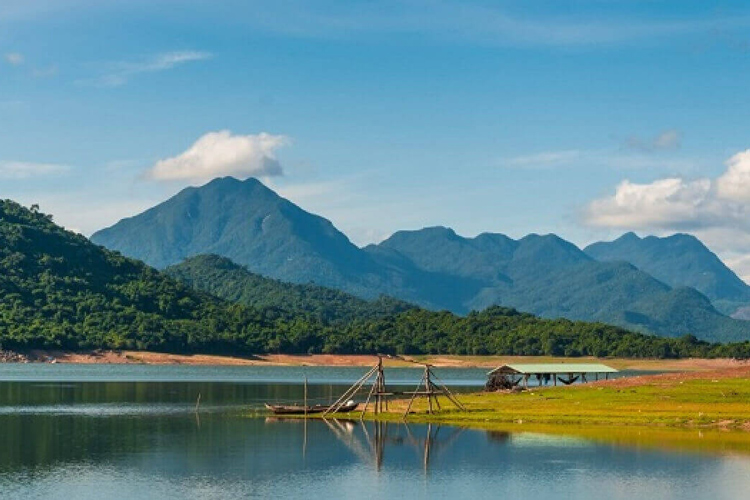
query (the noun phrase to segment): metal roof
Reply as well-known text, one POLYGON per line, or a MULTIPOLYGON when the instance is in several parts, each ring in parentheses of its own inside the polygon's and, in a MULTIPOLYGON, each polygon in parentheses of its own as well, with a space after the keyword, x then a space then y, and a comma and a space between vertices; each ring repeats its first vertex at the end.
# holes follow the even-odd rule
POLYGON ((564 363, 554 363, 552 364, 509 364, 503 365, 489 372, 489 374, 501 371, 505 371, 510 373, 527 374, 558 374, 581 373, 616 373, 619 371, 604 364, 586 363, 572 364, 564 363))

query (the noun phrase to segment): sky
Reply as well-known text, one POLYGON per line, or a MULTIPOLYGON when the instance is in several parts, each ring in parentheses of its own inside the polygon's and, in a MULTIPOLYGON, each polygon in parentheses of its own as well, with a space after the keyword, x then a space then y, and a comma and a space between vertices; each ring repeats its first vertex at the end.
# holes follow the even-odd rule
POLYGON ((256 177, 307 210, 325 216, 359 245, 380 241, 395 231, 443 224, 466 236, 495 231, 513 236, 553 232, 580 245, 634 231, 641 235, 696 234, 746 280, 750 277, 750 5, 745 1, 692 2, 648 0, 430 1, 174 0, 1 0, 0 5, 0 197, 37 205, 62 225, 87 235, 161 202, 187 186, 201 184, 217 176, 256 177))

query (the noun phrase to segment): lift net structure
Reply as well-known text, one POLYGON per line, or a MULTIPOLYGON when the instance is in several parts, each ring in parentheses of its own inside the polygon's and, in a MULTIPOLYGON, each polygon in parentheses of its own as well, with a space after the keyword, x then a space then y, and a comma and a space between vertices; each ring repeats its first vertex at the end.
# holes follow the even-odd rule
POLYGON ((363 418, 371 402, 373 403, 373 410, 376 415, 388 411, 389 399, 394 396, 411 396, 402 418, 406 420, 416 398, 421 397, 427 397, 428 403, 427 413, 431 414, 441 409, 440 396, 445 397, 449 402, 460 410, 465 412, 465 408, 444 384, 437 382, 439 378, 434 374, 432 365, 422 363, 398 357, 398 359, 424 366, 423 374, 415 390, 407 392, 401 392, 389 391, 386 386, 383 364, 383 356, 379 355, 377 363, 348 389, 323 413, 323 417, 337 412, 365 387, 370 386, 360 418, 363 418))

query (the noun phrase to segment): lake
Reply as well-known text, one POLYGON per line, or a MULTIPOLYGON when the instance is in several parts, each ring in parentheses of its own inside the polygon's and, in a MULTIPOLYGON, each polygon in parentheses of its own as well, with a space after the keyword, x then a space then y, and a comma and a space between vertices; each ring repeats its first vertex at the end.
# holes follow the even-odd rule
MULTIPOLYGON (((0 365, 0 498, 128 499, 157 498, 405 498, 620 499, 745 498, 750 488, 750 456, 746 450, 715 454, 637 446, 621 446, 575 437, 523 432, 492 432, 435 426, 328 421, 287 421, 259 416, 254 410, 267 401, 289 402, 301 399, 301 378, 308 376, 311 399, 331 400, 367 368, 281 367, 214 367, 127 365, 36 365, 0 365), (198 393, 202 398, 197 414, 195 408, 198 393)), ((484 381, 484 370, 436 370, 458 392, 477 390, 484 381)), ((388 369, 389 381, 409 387, 419 379, 420 370, 388 369)))

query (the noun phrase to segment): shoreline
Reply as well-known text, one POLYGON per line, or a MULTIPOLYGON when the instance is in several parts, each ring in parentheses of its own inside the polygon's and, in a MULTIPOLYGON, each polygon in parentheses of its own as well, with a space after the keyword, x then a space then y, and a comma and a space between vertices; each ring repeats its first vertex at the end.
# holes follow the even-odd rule
MULTIPOLYGON (((143 351, 125 351, 105 350, 75 351, 39 349, 24 351, 1 351, 0 362, 12 362, 82 364, 135 364, 180 365, 245 366, 322 366, 339 367, 343 366, 368 367, 377 363, 377 356, 367 355, 314 354, 308 355, 278 354, 268 354, 248 356, 238 356, 203 354, 177 354, 143 351)), ((666 372, 698 372, 750 367, 750 360, 689 358, 681 359, 609 358, 581 357, 574 358, 539 356, 469 356, 447 355, 420 355, 416 356, 400 356, 404 360, 384 357, 384 366, 389 367, 407 367, 427 362, 437 368, 473 368, 490 370, 503 364, 519 363, 603 363, 619 370, 666 372)))

